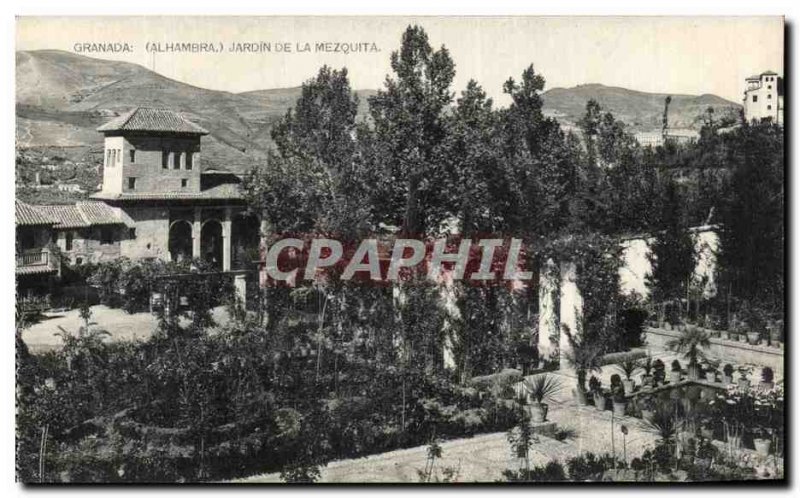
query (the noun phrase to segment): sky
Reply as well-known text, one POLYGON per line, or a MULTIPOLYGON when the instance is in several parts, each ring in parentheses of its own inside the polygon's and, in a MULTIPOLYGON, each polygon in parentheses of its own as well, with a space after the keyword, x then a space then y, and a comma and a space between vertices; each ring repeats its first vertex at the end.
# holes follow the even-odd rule
POLYGON ((741 101, 745 77, 768 70, 783 74, 784 29, 782 17, 341 17, 21 17, 17 19, 16 50, 57 49, 77 53, 85 43, 128 43, 129 52, 79 52, 92 57, 133 62, 180 81, 204 88, 236 92, 297 86, 315 75, 320 66, 347 67, 353 89, 379 89, 390 70, 390 53, 398 48, 403 30, 410 24, 420 24, 426 31, 433 47, 447 46, 456 64, 456 76, 452 90, 459 92, 474 78, 500 104, 508 103, 502 93, 502 83, 510 77, 518 78, 529 63, 546 78, 546 89, 596 83, 649 92, 679 94, 714 94, 736 102, 741 101), (222 53, 157 53, 147 50, 148 44, 166 43, 191 42, 214 44, 222 53), (257 53, 229 53, 232 43, 270 42, 272 51, 257 53), (329 43, 328 50, 335 49, 335 44, 365 44, 371 50, 346 53, 315 51, 316 43, 329 43), (291 48, 291 52, 276 52, 278 45, 291 48), (310 44, 310 52, 301 52, 306 43, 310 44))

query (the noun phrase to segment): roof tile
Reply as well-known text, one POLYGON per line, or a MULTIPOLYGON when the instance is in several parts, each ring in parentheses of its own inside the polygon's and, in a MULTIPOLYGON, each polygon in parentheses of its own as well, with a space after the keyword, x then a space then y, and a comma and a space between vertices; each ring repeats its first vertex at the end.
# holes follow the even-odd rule
POLYGON ((56 224, 56 221, 40 211, 36 207, 17 200, 15 202, 15 217, 16 225, 23 226, 48 225, 52 225, 56 224))
POLYGON ((204 135, 209 133, 207 130, 186 119, 173 110, 138 107, 120 116, 97 128, 101 132, 126 131, 139 131, 184 133, 204 135))

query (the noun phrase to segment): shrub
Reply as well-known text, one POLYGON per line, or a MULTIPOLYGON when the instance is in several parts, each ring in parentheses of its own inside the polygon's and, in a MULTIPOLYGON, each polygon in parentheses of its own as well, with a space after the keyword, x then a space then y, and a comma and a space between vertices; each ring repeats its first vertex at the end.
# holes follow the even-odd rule
POLYGON ((766 383, 772 383, 774 379, 774 373, 771 367, 766 366, 762 369, 761 376, 761 380, 766 383))
POLYGON ((734 371, 734 367, 729 363, 724 365, 723 369, 723 373, 727 376, 732 376, 734 371))
POLYGON ((671 366, 671 370, 674 371, 681 371, 682 369, 681 365, 679 360, 676 359, 672 361, 671 366))

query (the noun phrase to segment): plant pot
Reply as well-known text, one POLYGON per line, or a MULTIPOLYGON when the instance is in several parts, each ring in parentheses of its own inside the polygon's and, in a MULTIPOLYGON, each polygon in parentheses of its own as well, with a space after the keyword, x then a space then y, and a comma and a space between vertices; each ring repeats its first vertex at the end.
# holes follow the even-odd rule
POLYGON ((687 378, 690 380, 698 380, 700 376, 700 369, 698 365, 689 365, 687 368, 687 378))
POLYGON ((652 410, 641 410, 642 419, 648 422, 652 422, 653 421, 655 416, 655 412, 652 410))
POLYGON ((705 375, 706 381, 712 383, 716 383, 716 372, 714 371, 707 371, 705 375))
POLYGON ((767 456, 770 454, 770 450, 771 440, 762 438, 755 438, 753 441, 755 449, 758 454, 763 456, 767 456))
POLYGON ((747 335, 743 334, 739 334, 737 337, 738 342, 745 343, 747 342, 747 335))
POLYGON ((573 391, 577 404, 581 406, 585 406, 589 404, 589 400, 585 391, 579 387, 573 391))
POLYGON ((727 331, 722 331, 721 334, 721 339, 726 340, 730 340, 730 333, 727 331))
POLYGON ((770 333, 770 342, 774 344, 782 342, 783 338, 783 327, 775 327, 771 328, 770 333))
POLYGON ((615 416, 620 417, 624 417, 625 415, 626 408, 627 402, 625 401, 613 401, 613 412, 615 416))
POLYGON ((602 411, 605 410, 606 399, 604 395, 601 393, 596 393, 593 395, 595 406, 595 407, 598 411, 602 411))
POLYGON ((757 332, 748 332, 747 335, 747 340, 749 344, 755 345, 759 343, 760 339, 760 334, 757 332))
POLYGON ((673 384, 679 383, 681 380, 681 373, 682 372, 673 370, 674 371, 670 371, 670 383, 673 384))
POLYGON ((750 386, 750 380, 748 379, 740 378, 737 384, 739 389, 743 391, 745 391, 749 390, 750 386))
POLYGON ((773 389, 774 387, 774 382, 767 382, 761 381, 759 384, 759 389, 763 391, 767 391, 773 389))
POLYGON ((726 385, 729 385, 733 383, 733 381, 732 376, 724 374, 722 376, 722 383, 726 385))
POLYGON ((712 460, 709 458, 696 458, 694 464, 702 469, 706 469, 710 468, 712 460))
POLYGON ((633 393, 635 385, 634 381, 630 379, 626 379, 622 381, 622 383, 625 394, 629 394, 633 393))
POLYGON ((729 446, 733 449, 736 449, 741 448, 742 443, 742 439, 741 436, 731 436, 727 438, 727 442, 729 446))
POLYGON ((534 402, 529 405, 529 413, 531 417, 531 422, 535 424, 539 424, 545 422, 548 409, 548 405, 544 403, 534 402))

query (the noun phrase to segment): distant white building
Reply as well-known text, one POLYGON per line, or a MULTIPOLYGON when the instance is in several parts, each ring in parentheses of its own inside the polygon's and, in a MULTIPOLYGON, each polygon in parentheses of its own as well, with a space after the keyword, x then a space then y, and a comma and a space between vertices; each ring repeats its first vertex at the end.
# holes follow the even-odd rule
POLYGON ((746 87, 743 100, 745 119, 749 122, 759 122, 767 120, 782 125, 784 121, 783 110, 783 103, 784 85, 783 78, 774 71, 768 71, 746 78, 746 87))
POLYGON ((634 137, 640 145, 656 147, 664 145, 665 139, 677 143, 688 143, 698 140, 699 134, 697 131, 689 129, 667 129, 666 137, 661 131, 643 132, 636 133, 634 137))
POLYGON ((84 189, 78 184, 74 183, 67 183, 63 184, 56 184, 59 191, 75 193, 85 193, 84 189))

